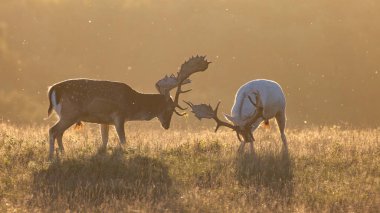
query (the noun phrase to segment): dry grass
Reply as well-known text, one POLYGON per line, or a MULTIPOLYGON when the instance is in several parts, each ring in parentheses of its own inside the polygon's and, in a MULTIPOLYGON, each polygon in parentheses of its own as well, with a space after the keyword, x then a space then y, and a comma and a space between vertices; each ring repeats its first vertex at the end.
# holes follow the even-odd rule
POLYGON ((139 211, 146 212, 311 212, 330 211, 337 212, 380 212, 380 158, 379 129, 348 130, 337 127, 294 129, 288 130, 288 135, 290 156, 281 154, 281 143, 274 127, 269 131, 261 129, 257 130, 255 147, 258 155, 257 159, 253 159, 248 155, 238 156, 235 135, 230 132, 213 133, 207 130, 167 131, 140 125, 128 125, 127 130, 129 142, 127 146, 120 148, 113 132, 108 150, 97 150, 101 142, 98 129, 88 125, 80 131, 69 130, 64 137, 66 155, 60 155, 55 162, 47 162, 47 127, 19 127, 0 123, 0 211, 52 211, 63 212, 67 210, 95 212, 139 211))

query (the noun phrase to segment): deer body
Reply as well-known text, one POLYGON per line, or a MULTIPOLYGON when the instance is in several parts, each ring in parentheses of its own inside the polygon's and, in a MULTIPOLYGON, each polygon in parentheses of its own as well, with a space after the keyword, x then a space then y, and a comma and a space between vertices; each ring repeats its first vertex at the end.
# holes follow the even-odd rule
POLYGON ((279 84, 270 80, 260 79, 258 80, 254 80, 247 83, 240 87, 235 96, 235 101, 231 111, 231 115, 225 115, 226 119, 232 122, 234 125, 223 121, 218 118, 217 113, 220 102, 219 102, 214 110, 212 109, 210 105, 202 104, 195 105, 189 102, 186 103, 192 108, 193 112, 197 118, 201 119, 202 118, 213 119, 217 122, 216 132, 220 126, 224 126, 235 131, 241 143, 239 151, 243 151, 245 144, 250 143, 251 152, 254 154, 253 144, 255 140, 253 136, 253 133, 263 121, 268 122, 268 119, 275 118, 278 124, 285 151, 287 151, 287 140, 285 134, 285 128, 286 118, 285 111, 286 103, 284 94, 279 84), (243 140, 239 137, 242 136, 243 140))
POLYGON ((50 104, 48 112, 50 116, 52 108, 56 111, 60 118, 62 114, 66 117, 76 117, 77 122, 81 121, 94 123, 107 124, 113 124, 115 116, 122 118, 126 121, 139 120, 151 120, 166 108, 166 100, 164 95, 158 94, 143 94, 134 90, 126 84, 118 82, 104 81, 85 79, 75 79, 61 82, 54 85, 49 89, 49 96, 50 104), (67 109, 69 104, 71 109, 67 109))
POLYGON ((231 110, 231 116, 226 115, 226 118, 231 121, 235 124, 240 126, 244 126, 248 121, 256 112, 256 107, 252 107, 252 104, 249 99, 248 96, 255 102, 257 94, 260 97, 258 103, 254 103, 263 109, 261 122, 264 119, 269 119, 274 117, 280 112, 284 112, 286 104, 285 98, 282 90, 279 84, 270 80, 261 79, 257 80, 254 80, 247 83, 240 87, 236 94, 234 104, 231 110))
MULTIPOLYGON (((246 125, 257 112, 258 107, 261 111, 261 116, 254 121, 250 127, 252 133, 259 126, 262 121, 268 122, 268 119, 275 118, 279 127, 282 141, 285 149, 287 150, 287 140, 285 134, 285 130, 286 116, 285 112, 286 102, 282 87, 276 82, 271 80, 259 79, 248 82, 239 88, 236 94, 234 104, 231 110, 231 116, 225 115, 227 119, 234 123, 236 125, 242 128, 246 125), (254 103, 250 103, 252 99, 254 103)), ((247 141, 252 142, 250 147, 252 153, 253 151, 253 143, 254 139, 249 140, 248 137, 247 141)), ((245 142, 242 142, 239 148, 240 152, 244 148, 245 142)))
POLYGON ((209 63, 204 56, 192 57, 183 63, 180 70, 177 75, 166 76, 155 84, 159 94, 143 94, 136 91, 126 84, 119 82, 106 81, 86 79, 73 79, 60 82, 50 87, 48 93, 49 104, 48 115, 49 117, 53 110, 59 115, 59 120, 54 126, 49 129, 49 158, 53 158, 55 141, 56 139, 60 150, 64 150, 62 141, 63 133, 71 126, 76 123, 85 122, 98 123, 101 127, 101 131, 103 146, 107 145, 108 141, 109 125, 114 125, 118 135, 121 145, 126 143, 124 124, 126 121, 149 120, 157 117, 164 129, 169 129, 173 112, 181 116, 185 115, 177 112, 176 108, 184 110, 178 103, 180 94, 190 91, 181 91, 181 85, 191 83, 189 76, 195 73, 206 70, 209 63), (170 90, 177 88, 174 100, 170 97, 170 90))
POLYGON ((64 81, 51 86, 48 93, 50 105, 48 111, 49 116, 54 108, 59 117, 59 121, 49 130, 50 139, 50 158, 54 151, 54 140, 57 139, 60 150, 63 151, 62 137, 65 130, 74 124, 82 121, 101 124, 101 129, 103 146, 107 146, 108 140, 109 125, 115 125, 115 127, 121 144, 126 142, 124 127, 125 121, 140 120, 150 120, 156 117, 160 119, 163 128, 169 129, 172 114, 171 107, 173 101, 160 94, 143 94, 136 91, 124 83, 107 81, 102 81, 86 79, 75 79, 64 81))

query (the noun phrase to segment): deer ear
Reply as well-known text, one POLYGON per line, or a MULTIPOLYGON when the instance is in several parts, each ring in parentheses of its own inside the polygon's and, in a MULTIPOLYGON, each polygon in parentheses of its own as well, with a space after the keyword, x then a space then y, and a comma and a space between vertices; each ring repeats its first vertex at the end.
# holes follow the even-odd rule
POLYGON ((236 124, 236 119, 233 117, 227 114, 224 114, 224 117, 229 121, 235 124, 236 124))

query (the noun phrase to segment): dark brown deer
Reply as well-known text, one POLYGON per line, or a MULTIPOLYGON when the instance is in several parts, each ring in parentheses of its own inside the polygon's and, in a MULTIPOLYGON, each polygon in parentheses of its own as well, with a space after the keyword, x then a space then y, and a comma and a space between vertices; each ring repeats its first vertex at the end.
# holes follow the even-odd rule
POLYGON ((48 91, 49 104, 48 116, 55 110, 59 117, 59 121, 49 129, 49 158, 53 157, 54 152, 55 138, 62 153, 64 149, 62 141, 63 134, 70 126, 84 122, 96 123, 100 124, 103 144, 105 148, 108 142, 109 125, 114 125, 118 135, 121 145, 126 143, 124 127, 125 121, 150 120, 157 117, 165 130, 169 128, 173 112, 180 116, 185 115, 176 111, 176 108, 184 110, 178 103, 180 94, 191 90, 184 91, 181 89, 182 85, 192 82, 188 78, 193 73, 206 70, 209 63, 204 56, 197 56, 191 58, 183 63, 180 70, 177 75, 166 76, 156 83, 156 87, 160 94, 144 94, 136 91, 126 84, 119 82, 106 81, 86 79, 73 79, 60 82, 50 87, 48 91), (174 100, 170 96, 170 90, 177 87, 174 100))

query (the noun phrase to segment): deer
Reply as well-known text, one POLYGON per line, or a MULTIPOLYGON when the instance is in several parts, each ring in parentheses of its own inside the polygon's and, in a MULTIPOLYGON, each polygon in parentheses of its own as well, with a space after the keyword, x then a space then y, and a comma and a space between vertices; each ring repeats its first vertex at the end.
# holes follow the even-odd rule
POLYGON ((49 159, 53 158, 54 153, 55 139, 57 141, 60 152, 64 152, 64 147, 62 142, 62 138, 65 131, 74 124, 80 125, 84 122, 100 124, 103 147, 106 147, 108 142, 109 126, 114 125, 121 145, 126 144, 124 125, 126 121, 147 121, 157 117, 161 124, 165 130, 169 129, 173 112, 180 116, 186 115, 175 109, 186 110, 186 108, 179 106, 179 95, 191 91, 191 89, 183 91, 182 86, 192 82, 189 78, 192 74, 206 70, 211 62, 207 61, 204 56, 198 56, 192 57, 183 63, 177 75, 166 76, 158 81, 155 86, 160 94, 145 94, 136 91, 126 84, 121 82, 87 79, 69 79, 55 84, 48 89, 49 108, 48 109, 48 119, 54 109, 59 119, 49 130, 49 159), (177 88, 174 99, 170 96, 170 90, 177 88))
POLYGON ((250 143, 250 151, 255 157, 254 144, 255 138, 253 137, 253 133, 260 125, 263 121, 267 124, 269 124, 269 119, 275 118, 278 125, 284 150, 286 154, 288 152, 287 139, 285 134, 286 116, 285 110, 286 106, 286 102, 284 93, 280 85, 275 81, 263 79, 258 79, 246 83, 239 88, 235 96, 235 100, 231 111, 231 115, 225 114, 225 118, 229 123, 218 118, 218 109, 221 102, 219 101, 214 110, 210 104, 196 104, 186 101, 185 102, 192 110, 195 116, 200 120, 203 118, 215 120, 216 124, 215 133, 222 126, 226 127, 235 131, 238 139, 241 143, 238 149, 239 153, 243 152, 246 143, 250 143))

